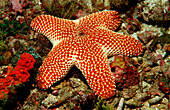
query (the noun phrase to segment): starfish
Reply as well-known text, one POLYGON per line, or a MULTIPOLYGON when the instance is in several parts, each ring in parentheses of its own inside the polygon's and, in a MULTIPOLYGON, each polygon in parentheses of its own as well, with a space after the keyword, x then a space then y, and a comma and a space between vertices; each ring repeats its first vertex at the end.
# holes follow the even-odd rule
POLYGON ((43 89, 47 89, 51 86, 56 82, 62 79, 74 65, 80 69, 82 73, 85 77, 89 85, 93 90, 95 94, 102 98, 106 99, 114 96, 115 92, 115 86, 114 77, 109 66, 107 57, 116 55, 135 56, 139 55, 143 49, 143 45, 139 41, 134 38, 114 32, 114 31, 119 25, 121 21, 120 15, 115 11, 105 11, 101 12, 97 12, 76 20, 70 20, 59 18, 49 15, 41 15, 34 18, 30 26, 35 30, 43 34, 50 40, 53 45, 52 49, 43 62, 43 63, 39 69, 39 73, 37 77, 38 86, 43 89))

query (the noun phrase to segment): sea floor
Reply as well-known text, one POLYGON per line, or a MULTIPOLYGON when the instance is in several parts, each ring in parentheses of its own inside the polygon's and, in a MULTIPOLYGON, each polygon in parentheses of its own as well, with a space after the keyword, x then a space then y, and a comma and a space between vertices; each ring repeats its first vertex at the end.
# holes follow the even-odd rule
POLYGON ((168 110, 170 107, 169 101, 170 77, 170 3, 168 0, 105 0, 98 0, 0 0, 0 110, 47 110, 75 110, 135 110, 168 110), (127 57, 119 55, 108 58, 109 64, 114 77, 115 77, 116 88, 114 97, 106 99, 102 99, 97 96, 89 86, 81 71, 76 66, 72 67, 64 79, 56 83, 50 88, 46 90, 41 89, 37 85, 36 77, 39 72, 39 68, 48 54, 52 50, 52 45, 48 39, 43 35, 33 30, 30 26, 31 22, 36 16, 45 14, 67 19, 75 20, 93 13, 104 10, 114 10, 118 11, 121 17, 121 23, 116 32, 136 38, 143 44, 143 51, 139 56, 131 57, 127 57))

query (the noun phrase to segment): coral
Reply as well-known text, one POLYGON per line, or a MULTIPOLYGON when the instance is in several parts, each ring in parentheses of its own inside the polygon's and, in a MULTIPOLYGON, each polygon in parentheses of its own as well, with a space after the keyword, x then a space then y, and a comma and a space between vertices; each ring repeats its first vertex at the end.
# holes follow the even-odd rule
POLYGON ((124 58, 125 57, 119 56, 115 56, 114 61, 112 61, 110 66, 112 69, 112 71, 114 67, 113 76, 114 74, 116 84, 118 88, 130 88, 128 87, 133 86, 139 83, 139 75, 137 71, 136 67, 132 66, 129 66, 127 58, 125 61, 124 58))
POLYGON ((3 20, 8 20, 13 21, 17 20, 18 21, 22 24, 24 22, 26 22, 27 25, 30 25, 30 21, 31 21, 33 17, 37 16, 37 14, 44 14, 44 9, 42 8, 40 0, 12 0, 8 0, 4 5, 5 8, 0 8, 1 13, 0 14, 0 19, 3 20), (12 1, 12 3, 10 2, 12 1), (16 1, 18 2, 15 2, 16 1))
POLYGON ((34 57, 30 54, 28 53, 24 53, 20 55, 20 58, 18 62, 17 61, 17 65, 16 69, 19 68, 17 69, 21 68, 25 70, 26 71, 27 71, 33 68, 33 64, 35 63, 34 57))
MULTIPOLYGON (((18 1, 20 0, 11 0, 12 6, 13 4, 13 9, 16 11, 20 11, 18 12, 22 13, 22 7, 20 2, 18 1)), ((25 0, 21 0, 23 1, 25 0)))
POLYGON ((119 94, 123 96, 122 97, 126 100, 124 100, 124 105, 125 103, 124 109, 130 109, 128 108, 135 109, 133 108, 138 109, 151 109, 155 108, 162 109, 168 109, 168 98, 165 98, 165 94, 160 91, 157 86, 159 86, 155 83, 151 84, 147 83, 144 81, 143 81, 139 83, 139 87, 138 85, 133 86, 130 88, 129 89, 125 88, 124 88, 122 92, 121 90, 119 94))
POLYGON ((121 56, 115 56, 113 63, 112 61, 110 65, 111 69, 113 67, 118 67, 122 69, 124 69, 125 65, 125 62, 123 57, 121 56))
POLYGON ((13 8, 14 10, 19 12, 22 13, 23 11, 23 7, 25 7, 30 4, 31 4, 33 3, 28 0, 21 0, 21 3, 20 0, 10 0, 13 6, 13 8))
POLYGON ((138 39, 141 39, 144 44, 145 42, 145 44, 149 42, 149 41, 158 37, 164 34, 161 32, 161 28, 155 27, 151 25, 149 25, 142 23, 144 24, 141 24, 142 29, 141 27, 140 31, 136 32, 138 37, 140 38, 138 39))
POLYGON ((28 72, 29 70, 33 68, 33 63, 34 65, 35 61, 33 57, 33 56, 28 53, 24 53, 20 55, 20 58, 18 62, 17 61, 17 66, 13 69, 10 67, 9 66, 7 71, 2 73, 0 76, 0 96, 2 100, 5 93, 6 95, 10 94, 8 93, 13 91, 9 91, 11 90, 11 87, 14 87, 16 84, 16 86, 23 83, 27 81, 30 75, 28 72))
POLYGON ((88 103, 90 102, 94 99, 95 99, 94 93, 92 93, 92 91, 88 89, 87 85, 79 79, 77 78, 70 78, 69 81, 66 82, 66 81, 63 82, 59 85, 52 88, 53 90, 53 95, 51 94, 50 93, 46 99, 42 101, 42 104, 48 108, 49 107, 53 107, 60 104, 65 103, 65 100, 68 104, 69 103, 70 108, 73 108, 86 105, 86 104, 90 104, 88 103), (78 102, 80 103, 75 105, 74 103, 78 103, 78 102), (91 96, 91 100, 90 98, 91 96))
MULTIPOLYGON (((17 61, 21 58, 20 57, 21 52, 27 53, 31 54, 34 58, 35 60, 39 60, 37 59, 41 57, 40 56, 37 52, 35 48, 28 46, 30 47, 24 47, 20 49, 23 51, 18 51, 18 49, 15 54, 17 54, 11 58, 11 63, 14 65, 16 65, 17 61)), ((20 47, 21 47, 21 46, 20 45, 20 47)))
POLYGON ((32 91, 31 89, 31 94, 28 96, 24 102, 23 106, 19 106, 20 109, 33 110, 37 109, 41 110, 45 108, 46 107, 43 107, 41 103, 43 101, 41 100, 45 100, 43 99, 47 97, 47 93, 42 91, 38 91, 37 89, 33 89, 32 91))
POLYGON ((126 13, 125 17, 123 14, 122 17, 123 18, 122 21, 123 22, 121 27, 123 31, 125 29, 127 32, 131 34, 135 32, 140 30, 141 26, 141 24, 138 19, 136 19, 133 15, 132 17, 131 13, 126 13))
POLYGON ((161 0, 161 2, 156 0, 150 0, 152 1, 145 0, 143 3, 144 7, 143 8, 143 16, 147 17, 151 20, 153 21, 157 21, 156 23, 164 22, 165 21, 170 20, 170 16, 169 11, 170 11, 169 7, 170 5, 168 0, 161 0))
POLYGON ((83 108, 87 109, 94 104, 96 97, 92 91, 84 82, 77 78, 72 77, 67 81, 65 80, 58 85, 54 87, 52 87, 52 94, 47 94, 47 92, 41 91, 36 88, 33 90, 31 90, 31 94, 29 95, 25 101, 23 106, 20 107, 24 109, 42 108, 43 107, 48 109, 53 108, 57 109, 57 107, 60 107, 61 109, 68 108, 70 109, 83 108))
POLYGON ((131 8, 128 12, 128 13, 136 19, 139 19, 141 21, 146 21, 144 22, 155 24, 169 27, 168 25, 170 20, 170 16, 169 12, 170 8, 169 9, 170 5, 170 4, 168 0, 160 0, 162 1, 156 0, 146 0, 139 2, 136 6, 131 8))
MULTIPOLYGON (((15 38, 12 36, 11 36, 7 38, 5 42, 6 42, 6 44, 8 47, 8 49, 12 55, 12 57, 8 58, 10 57, 6 55, 11 55, 7 53, 9 53, 6 49, 5 52, 1 53, 0 52, 0 56, 1 54, 4 60, 10 60, 10 62, 14 65, 16 65, 20 57, 20 54, 24 53, 28 53, 32 55, 34 58, 36 60, 40 58, 40 55, 38 54, 36 49, 35 49, 36 47, 30 44, 31 43, 33 42, 28 38, 27 40, 27 38, 23 39, 15 38), (30 45, 32 46, 29 46, 30 45)), ((4 63, 4 62, 3 60, 2 62, 0 58, 0 64, 4 63)))

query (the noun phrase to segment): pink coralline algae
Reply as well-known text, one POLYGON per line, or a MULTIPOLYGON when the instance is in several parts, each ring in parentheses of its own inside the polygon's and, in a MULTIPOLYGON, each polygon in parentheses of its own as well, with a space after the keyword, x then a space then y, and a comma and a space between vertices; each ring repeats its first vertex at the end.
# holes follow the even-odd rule
POLYGON ((16 11, 20 11, 18 12, 22 13, 22 7, 20 2, 18 1, 20 0, 11 0, 11 2, 13 6, 13 9, 16 11))
POLYGON ((5 94, 8 94, 10 91, 10 87, 16 85, 21 84, 27 81, 30 75, 28 71, 33 68, 33 63, 34 65, 35 61, 33 57, 33 56, 28 53, 24 53, 20 55, 20 58, 18 62, 17 61, 17 65, 13 70, 9 65, 7 72, 4 72, 4 73, 0 75, 0 99, 3 99, 5 94))
POLYGON ((13 6, 13 8, 14 10, 19 12, 22 13, 23 11, 23 7, 25 7, 30 4, 32 4, 32 2, 28 0, 10 0, 13 6), (20 1, 21 1, 21 2, 20 3, 20 1))

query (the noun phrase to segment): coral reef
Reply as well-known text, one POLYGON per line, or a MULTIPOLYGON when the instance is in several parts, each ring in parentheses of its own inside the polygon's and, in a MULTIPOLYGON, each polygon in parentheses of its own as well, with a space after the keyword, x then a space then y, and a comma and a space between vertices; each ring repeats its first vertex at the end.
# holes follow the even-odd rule
POLYGON ((169 12, 170 8, 170 4, 168 0, 145 0, 140 2, 135 5, 137 6, 131 8, 127 13, 127 16, 132 17, 134 19, 141 20, 139 21, 144 21, 148 23, 154 24, 155 26, 155 24, 169 27, 168 24, 170 20, 170 14, 169 12))
POLYGON ((39 109, 41 110, 46 108, 45 107, 41 105, 41 101, 45 99, 47 97, 47 93, 42 91, 38 91, 38 89, 34 89, 30 91, 32 92, 30 94, 25 101, 23 105, 24 106, 20 106, 17 108, 22 109, 32 110, 39 109))
POLYGON ((67 108, 68 109, 89 108, 90 110, 90 106, 88 107, 85 105, 89 105, 96 102, 93 102, 95 98, 95 96, 93 92, 88 87, 84 82, 77 78, 71 78, 67 81, 65 81, 58 85, 52 88, 52 94, 48 94, 44 92, 40 91, 39 91, 36 89, 34 89, 32 93, 28 97, 24 103, 24 105, 19 108, 25 109, 36 108, 46 108, 48 109, 53 108, 57 109, 58 104, 63 106, 59 106, 58 109, 63 109, 67 108))
POLYGON ((131 97, 123 97, 125 98, 125 102, 124 103, 126 104, 125 109, 126 109, 131 106, 132 107, 139 107, 143 110, 144 109, 151 109, 155 108, 164 109, 168 109, 168 102, 167 98, 165 98, 163 93, 161 93, 158 89, 154 88, 149 84, 145 82, 142 82, 141 86, 142 86, 141 88, 143 92, 139 91, 141 90, 136 90, 137 88, 134 90, 136 91, 132 90, 136 87, 131 88, 131 90, 126 93, 127 89, 124 89, 123 94, 125 96, 129 94, 131 94, 131 97), (158 104, 154 104, 160 101, 162 103, 158 104), (157 96, 156 96, 152 94, 157 94, 157 96), (134 92, 136 93, 133 93, 134 92), (132 97, 134 98, 131 98, 132 97))
POLYGON ((63 106, 59 107, 61 109, 67 108, 70 109, 79 109, 84 107, 84 108, 91 103, 95 103, 92 101, 96 98, 95 97, 94 93, 91 92, 93 91, 89 89, 88 86, 83 83, 80 79, 76 78, 70 78, 69 81, 65 81, 59 85, 52 88, 53 90, 53 95, 51 94, 49 94, 47 98, 44 100, 42 102, 44 106, 47 106, 47 108, 58 105, 64 103, 63 106))
POLYGON ((170 5, 169 0, 0 0, 0 110, 17 109, 21 110, 26 109, 32 110, 37 109, 43 110, 68 109, 76 109, 83 110, 87 109, 100 110, 132 110, 136 109, 147 110, 153 110, 157 109, 164 110, 168 110, 170 107, 169 101, 170 85, 169 81, 170 77, 170 39, 169 41, 170 29, 169 25, 170 17, 170 5), (143 43, 144 49, 143 53, 137 57, 132 57, 128 58, 123 56, 116 56, 113 58, 108 57, 110 62, 109 62, 112 72, 115 78, 116 86, 115 95, 107 100, 99 98, 93 92, 79 70, 75 67, 69 71, 69 73, 66 78, 55 84, 52 88, 45 91, 37 87, 36 78, 40 65, 52 48, 52 45, 46 37, 34 31, 30 27, 31 20, 37 16, 47 14, 53 15, 64 18, 75 19, 83 17, 95 12, 102 11, 105 9, 118 11, 122 20, 121 26, 117 30, 119 33, 131 36, 139 40, 143 43))
POLYGON ((150 0, 152 1, 145 0, 143 3, 143 13, 142 13, 144 20, 149 21, 149 20, 156 21, 156 23, 162 23, 166 21, 170 20, 170 12, 169 14, 170 8, 170 4, 168 0, 160 0, 162 1, 154 0, 150 0))
MULTIPOLYGON (((11 36, 20 37, 25 35, 29 33, 27 32, 29 28, 29 26, 25 23, 27 22, 25 22, 21 24, 20 23, 19 21, 15 21, 3 20, 1 24, 0 22, 0 42, 1 46, 0 44, 0 49, 5 50, 7 47, 6 43, 5 43, 8 36, 11 36)), ((1 56, 3 54, 1 53, 0 53, 1 56)), ((1 59, 2 61, 2 58, 1 59)))
POLYGON ((140 31, 136 32, 138 37, 140 38, 138 39, 141 39, 144 44, 145 42, 145 44, 149 42, 149 41, 158 37, 164 34, 161 32, 161 28, 157 28, 150 25, 145 24, 141 24, 142 29, 141 27, 140 31))

